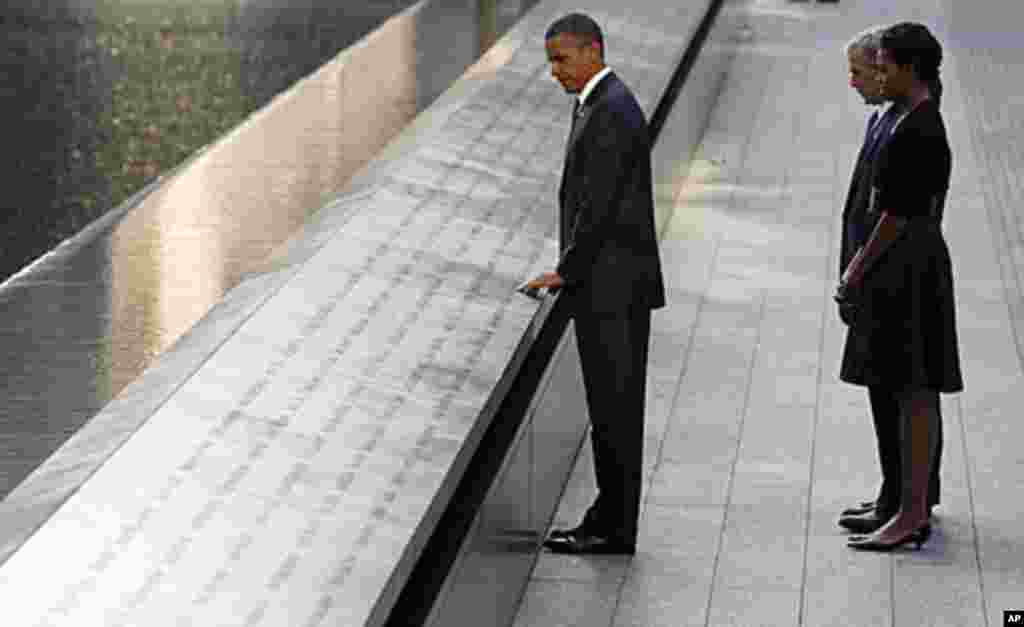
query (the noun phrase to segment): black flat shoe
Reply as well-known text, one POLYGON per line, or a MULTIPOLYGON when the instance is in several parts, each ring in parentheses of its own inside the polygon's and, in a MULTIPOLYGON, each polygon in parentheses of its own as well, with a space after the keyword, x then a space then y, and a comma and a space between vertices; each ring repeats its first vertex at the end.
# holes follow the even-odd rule
POLYGON ((602 536, 583 534, 568 534, 570 535, 551 536, 544 542, 544 546, 553 553, 564 554, 594 554, 605 555, 626 554, 631 555, 635 554, 635 545, 615 540, 602 536))
POLYGON ((875 509, 875 501, 864 501, 855 506, 846 509, 841 512, 841 517, 862 515, 872 511, 875 509))
POLYGON ((867 513, 859 515, 855 515, 841 516, 838 521, 839 525, 855 533, 862 534, 870 534, 882 527, 893 516, 882 513, 875 509, 873 509, 867 513))
POLYGON ((906 544, 913 544, 916 551, 919 550, 923 544, 927 541, 931 534, 931 526, 927 524, 912 531, 903 537, 891 543, 887 543, 869 536, 859 536, 851 537, 846 546, 858 550, 877 552, 890 552, 906 544))

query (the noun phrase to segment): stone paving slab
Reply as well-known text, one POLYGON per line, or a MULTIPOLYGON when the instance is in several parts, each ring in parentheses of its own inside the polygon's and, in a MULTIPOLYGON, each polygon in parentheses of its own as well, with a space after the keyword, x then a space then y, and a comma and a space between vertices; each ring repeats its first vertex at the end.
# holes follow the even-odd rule
MULTIPOLYGON (((995 627, 1002 624, 1002 611, 1024 605, 1024 535, 1019 524, 1023 427, 1016 417, 1024 397, 1021 351, 1021 203, 1024 190, 1017 179, 1024 128, 1010 112, 1017 103, 1024 48, 1006 29, 1024 17, 1024 4, 919 0, 845 2, 833 5, 775 0, 727 2, 725 10, 743 11, 748 24, 698 152, 698 161, 679 196, 662 248, 671 305, 654 316, 645 467, 646 488, 638 551, 633 559, 540 555, 514 626, 751 626, 810 625, 995 627), (955 267, 965 392, 942 397, 946 439, 943 461, 943 490, 934 536, 922 551, 885 555, 853 553, 835 523, 839 509, 874 494, 879 478, 866 392, 837 380, 844 330, 830 299, 836 277, 840 212, 867 111, 847 85, 843 44, 864 27, 905 20, 926 22, 945 45, 943 109, 954 153, 954 172, 944 227, 955 267), (658 348, 662 338, 671 338, 672 351, 658 348)), ((589 446, 584 447, 553 526, 575 525, 594 493, 589 446)))

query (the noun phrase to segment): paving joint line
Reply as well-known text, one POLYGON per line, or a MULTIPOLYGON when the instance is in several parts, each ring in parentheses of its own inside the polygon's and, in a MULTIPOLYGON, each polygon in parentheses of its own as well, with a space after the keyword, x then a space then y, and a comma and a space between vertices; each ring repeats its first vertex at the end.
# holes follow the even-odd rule
POLYGON ((705 617, 705 627, 711 627, 710 623, 715 587, 721 556, 729 521, 729 512, 731 508, 735 476, 742 449, 745 426, 749 411, 753 377, 758 358, 766 306, 766 297, 761 292, 758 297, 760 302, 758 324, 748 367, 743 405, 740 412, 739 426, 735 448, 735 454, 732 461, 723 509, 723 516, 719 532, 718 545, 716 550, 711 572, 708 600, 705 617))
MULTIPOLYGON (((804 522, 804 537, 800 589, 797 610, 797 626, 802 627, 805 621, 806 589, 811 531, 817 447, 817 435, 821 416, 824 373, 823 363, 826 353, 828 326, 828 316, 830 311, 829 284, 827 279, 823 284, 823 294, 821 310, 818 349, 818 356, 816 368, 816 390, 813 419, 811 428, 808 476, 804 522)), ((824 260, 826 272, 825 276, 829 276, 835 260, 833 256, 837 253, 837 244, 835 240, 835 219, 829 221, 828 233, 829 251, 824 260)), ((833 180, 838 178, 838 150, 833 148, 833 180)), ((810 61, 808 61, 805 76, 810 77, 810 61)))
POLYGON ((953 401, 956 407, 957 422, 961 433, 961 447, 964 460, 964 470, 967 487, 968 503, 970 514, 970 523, 972 531, 972 546, 976 565, 981 609, 985 627, 989 627, 988 612, 984 573, 981 557, 980 535, 978 531, 974 495, 974 482, 968 445, 966 428, 964 420, 962 399, 958 395, 953 401))

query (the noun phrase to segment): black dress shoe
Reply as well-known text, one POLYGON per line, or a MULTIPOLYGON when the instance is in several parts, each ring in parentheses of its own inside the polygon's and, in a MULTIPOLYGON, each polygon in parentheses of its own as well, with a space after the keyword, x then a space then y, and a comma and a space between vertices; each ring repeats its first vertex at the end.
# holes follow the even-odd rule
POLYGON ((875 508, 875 501, 866 501, 860 503, 856 506, 845 509, 841 512, 841 516, 855 516, 865 514, 874 510, 875 508))
POLYGON ((587 535, 587 530, 585 524, 582 523, 575 528, 555 529, 550 531, 549 535, 549 539, 565 539, 571 536, 587 535))
POLYGON ((882 513, 874 509, 867 513, 858 515, 841 516, 838 522, 839 525, 855 533, 862 534, 870 534, 882 527, 893 516, 890 514, 882 513))
POLYGON ((635 545, 602 536, 585 534, 570 534, 565 535, 551 536, 544 542, 544 546, 554 553, 563 554, 599 554, 603 555, 626 554, 630 555, 635 554, 635 545))

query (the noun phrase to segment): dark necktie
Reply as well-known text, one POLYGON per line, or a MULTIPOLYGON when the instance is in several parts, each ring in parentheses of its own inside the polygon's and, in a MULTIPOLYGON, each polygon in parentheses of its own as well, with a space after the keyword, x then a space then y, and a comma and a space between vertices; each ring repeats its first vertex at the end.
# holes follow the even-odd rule
POLYGON ((870 137, 871 133, 874 129, 875 125, 880 117, 878 110, 876 110, 871 113, 867 125, 866 134, 866 138, 870 137))
POLYGON ((576 129, 576 127, 580 112, 581 107, 580 102, 578 98, 574 98, 573 103, 572 115, 569 138, 570 145, 576 129))
MULTIPOLYGON (((868 206, 872 182, 873 170, 872 164, 885 137, 892 130, 892 123, 895 118, 891 107, 885 114, 879 115, 877 111, 873 113, 869 121, 867 133, 859 157, 858 169, 860 181, 858 185, 859 200, 856 205, 860 207, 860 211, 869 210, 868 206)), ((858 212, 851 220, 849 233, 856 248, 865 244, 869 238, 874 226, 874 217, 858 212)))
POLYGON ((875 111, 871 118, 868 132, 865 143, 865 158, 869 160, 873 159, 883 139, 891 130, 891 123, 893 119, 892 111, 890 108, 885 114, 879 115, 875 111))
POLYGON ((874 140, 877 136, 878 124, 880 116, 878 110, 872 112, 867 123, 864 139, 858 157, 858 162, 861 162, 868 157, 871 150, 873 148, 874 140))
POLYGON ((580 117, 581 106, 578 98, 573 98, 573 108, 571 118, 570 132, 566 144, 566 160, 568 160, 576 130, 577 122, 580 117))

